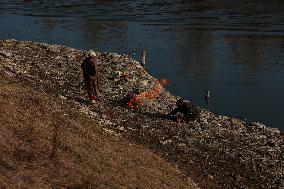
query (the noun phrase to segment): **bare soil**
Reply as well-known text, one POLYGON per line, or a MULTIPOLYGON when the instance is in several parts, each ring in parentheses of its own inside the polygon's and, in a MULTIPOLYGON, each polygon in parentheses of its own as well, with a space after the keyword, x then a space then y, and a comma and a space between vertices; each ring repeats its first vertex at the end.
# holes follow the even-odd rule
POLYGON ((121 137, 114 136, 104 131, 98 122, 92 120, 85 115, 72 110, 61 101, 53 97, 47 93, 37 91, 19 81, 8 79, 0 76, 0 126, 0 188, 115 188, 193 188, 187 178, 179 173, 177 169, 159 157, 143 147, 131 143, 121 137))

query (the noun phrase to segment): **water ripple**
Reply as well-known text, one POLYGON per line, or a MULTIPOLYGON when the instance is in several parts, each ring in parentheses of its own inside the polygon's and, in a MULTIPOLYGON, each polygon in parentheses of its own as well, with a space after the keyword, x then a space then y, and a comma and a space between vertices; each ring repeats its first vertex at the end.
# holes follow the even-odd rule
POLYGON ((236 1, 228 0, 211 1, 207 0, 200 2, 195 2, 183 0, 171 1, 137 1, 123 0, 118 2, 111 0, 106 1, 102 0, 96 2, 89 0, 52 1, 34 0, 9 0, 0 4, 0 9, 2 13, 36 17, 95 17, 99 20, 118 20, 144 22, 148 24, 159 22, 163 24, 182 24, 196 26, 196 25, 203 26, 208 24, 208 28, 212 27, 223 29, 239 29, 259 31, 284 31, 283 25, 284 17, 284 2, 277 0, 273 0, 269 2, 265 1, 256 1, 252 0, 248 2, 243 0, 236 1))

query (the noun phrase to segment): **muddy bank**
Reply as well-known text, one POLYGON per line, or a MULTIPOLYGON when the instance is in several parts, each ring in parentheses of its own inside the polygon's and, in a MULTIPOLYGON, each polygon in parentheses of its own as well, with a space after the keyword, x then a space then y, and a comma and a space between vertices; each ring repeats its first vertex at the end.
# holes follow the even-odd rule
POLYGON ((278 129, 267 127, 260 123, 248 123, 231 117, 216 115, 203 109, 199 118, 194 122, 178 124, 164 117, 174 106, 176 98, 164 89, 156 99, 144 103, 145 105, 135 109, 128 108, 123 100, 130 92, 142 92, 150 90, 157 86, 156 79, 151 76, 134 60, 125 55, 121 55, 114 53, 99 53, 99 66, 101 73, 102 94, 96 104, 91 105, 86 102, 86 92, 83 85, 80 64, 85 55, 84 51, 57 45, 51 45, 40 43, 9 40, 1 40, 0 45, 0 71, 5 77, 18 79, 32 86, 36 89, 55 95, 71 106, 75 110, 87 115, 91 118, 98 121, 106 131, 126 138, 149 149, 177 167, 180 171, 194 180, 202 188, 279 188, 284 187, 284 170, 283 137, 278 129))

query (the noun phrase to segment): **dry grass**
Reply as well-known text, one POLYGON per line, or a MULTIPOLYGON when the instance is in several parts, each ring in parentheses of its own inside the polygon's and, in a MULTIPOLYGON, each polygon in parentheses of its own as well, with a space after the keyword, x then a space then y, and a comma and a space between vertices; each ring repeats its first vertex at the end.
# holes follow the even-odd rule
POLYGON ((109 134, 103 131, 101 127, 94 121, 72 110, 61 101, 45 93, 35 91, 31 88, 22 84, 14 84, 14 82, 0 77, 0 160, 0 188, 117 188, 191 188, 188 180, 162 159, 141 146, 131 144, 124 139, 109 134))

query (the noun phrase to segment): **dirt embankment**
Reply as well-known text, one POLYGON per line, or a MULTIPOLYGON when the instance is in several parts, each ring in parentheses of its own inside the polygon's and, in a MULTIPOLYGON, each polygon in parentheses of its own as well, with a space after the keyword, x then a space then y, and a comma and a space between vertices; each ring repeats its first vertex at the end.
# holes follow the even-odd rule
POLYGON ((0 126, 0 188, 115 188, 192 188, 187 178, 183 176, 172 166, 143 147, 129 143, 124 139, 109 134, 104 131, 97 121, 93 121, 86 116, 72 110, 61 101, 44 92, 39 92, 21 84, 12 84, 15 80, 6 79, 0 78, 0 126))
POLYGON ((260 123, 248 123, 231 117, 215 115, 208 111, 200 108, 201 114, 198 119, 192 122, 179 124, 167 119, 164 115, 174 107, 176 97, 163 89, 157 99, 145 101, 144 106, 134 109, 127 108, 123 100, 129 93, 150 91, 157 86, 156 79, 151 76, 134 60, 125 55, 121 55, 114 53, 103 53, 97 52, 99 56, 99 65, 101 76, 102 93, 97 103, 91 105, 86 102, 86 92, 83 86, 80 65, 86 52, 57 45, 49 45, 40 43, 11 40, 1 40, 0 45, 0 72, 7 77, 21 80, 37 90, 54 95, 63 102, 71 107, 74 111, 79 112, 98 122, 105 131, 117 136, 121 136, 140 146, 146 147, 178 168, 180 172, 194 180, 202 188, 284 188, 284 147, 283 136, 278 129, 267 127, 260 123))

